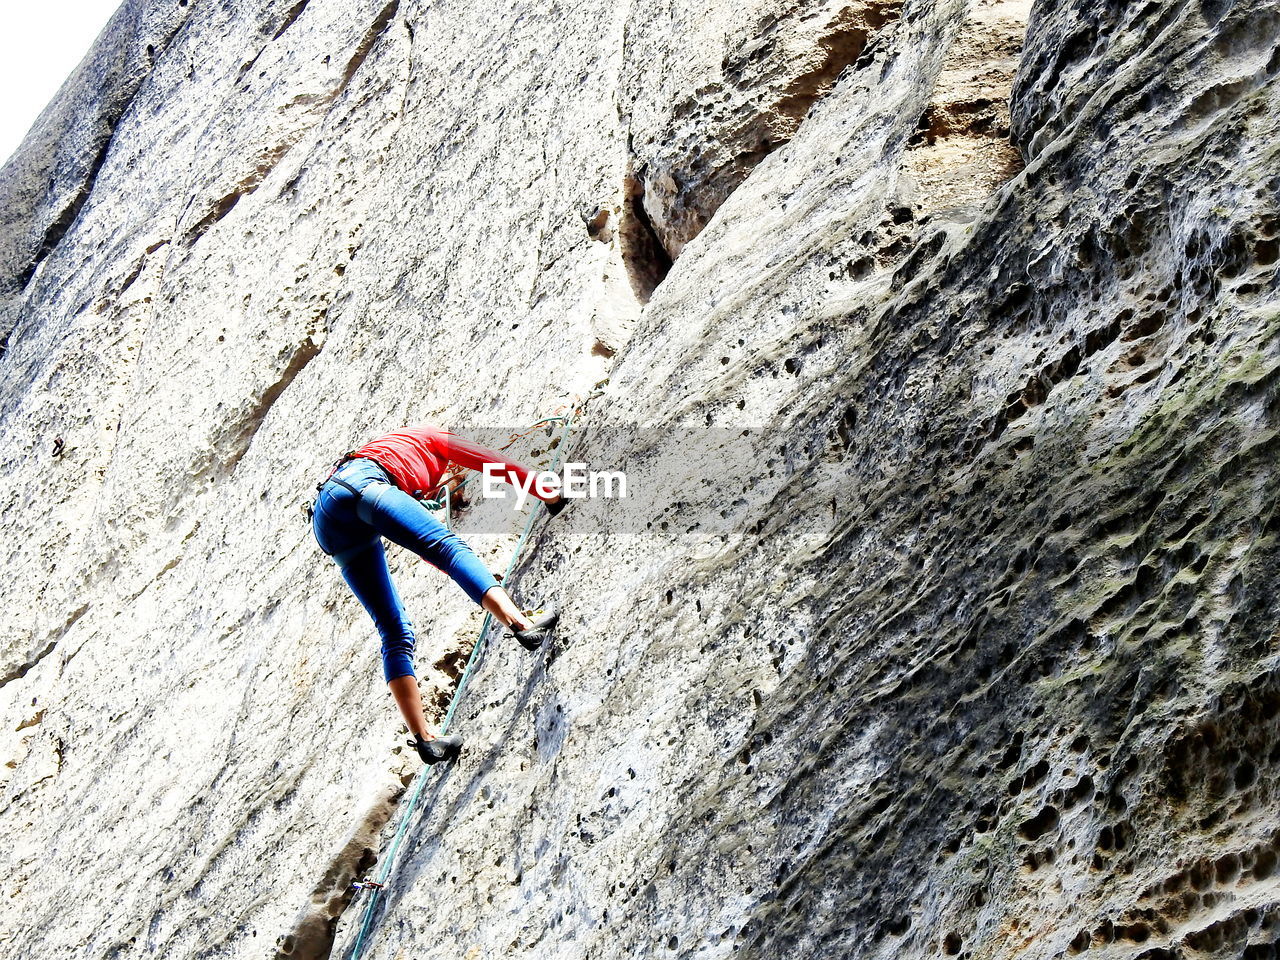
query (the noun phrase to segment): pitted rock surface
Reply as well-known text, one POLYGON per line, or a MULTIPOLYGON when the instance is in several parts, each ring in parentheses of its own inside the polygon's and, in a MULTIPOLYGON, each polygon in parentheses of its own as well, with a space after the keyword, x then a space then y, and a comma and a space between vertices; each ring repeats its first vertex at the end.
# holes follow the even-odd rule
MULTIPOLYGON (((0 627, 4 956, 353 957, 501 957, 1275 957, 1280 937, 1280 652, 1276 629, 1280 211, 1280 7, 1265 0, 1147 3, 908 0, 899 6, 764 1, 726 10, 684 5, 177 0, 127 4, 1 176, 6 349, 0 360, 0 490, 6 566, 0 627), (494 633, 457 711, 467 752, 427 780, 375 910, 348 885, 381 867, 413 771, 381 682, 371 625, 312 541, 295 508, 338 454, 384 428, 410 420, 514 428, 578 408, 564 455, 626 469, 647 514, 575 506, 557 520, 537 519, 511 585, 523 602, 559 601, 563 622, 550 648, 534 656, 494 633)), ((416 624, 427 699, 439 710, 480 622, 461 594, 401 552, 392 565, 416 624)), ((523 518, 473 503, 458 524, 496 570, 510 557, 523 518)), ((559 428, 546 427, 512 449, 546 463, 559 428)))

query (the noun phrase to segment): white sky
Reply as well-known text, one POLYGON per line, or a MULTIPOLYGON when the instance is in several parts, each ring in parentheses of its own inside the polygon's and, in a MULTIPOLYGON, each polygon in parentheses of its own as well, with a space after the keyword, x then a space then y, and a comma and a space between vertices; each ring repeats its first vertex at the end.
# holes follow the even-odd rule
POLYGON ((4 24, 0 32, 0 166, 11 157, 40 113, 87 52, 122 0, 21 0, 5 3, 4 24))

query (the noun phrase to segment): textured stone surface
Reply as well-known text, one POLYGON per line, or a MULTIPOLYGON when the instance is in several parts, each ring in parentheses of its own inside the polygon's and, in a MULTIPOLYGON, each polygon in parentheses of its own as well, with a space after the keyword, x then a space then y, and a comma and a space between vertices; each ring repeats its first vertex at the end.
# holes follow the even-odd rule
POLYGON ((137 90, 191 11, 189 0, 167 3, 126 0, 111 18, 101 37, 4 167, 5 203, 0 212, 0 263, 5 264, 0 291, 0 329, 6 339, 14 324, 21 289, 74 221, 89 194, 116 125, 137 90))
MULTIPOLYGON (((328 459, 393 420, 518 426, 609 383, 586 407, 570 449, 626 466, 653 515, 616 517, 581 505, 535 533, 514 584, 520 597, 561 601, 565 628, 553 649, 534 657, 495 637, 457 715, 470 749, 428 783, 371 925, 364 957, 900 956, 1184 958, 1276 954, 1280 708, 1276 639, 1277 97, 1279 9, 1269 2, 1035 5, 923 0, 890 7, 758 3, 729 10, 315 0, 300 5, 195 1, 120 115, 85 201, 30 278, 30 239, 3 248, 14 328, 0 366, 3 541, 4 890, 0 938, 8 957, 322 955, 352 876, 370 869, 407 774, 364 616, 316 551, 294 509, 328 459)), ((402 558, 394 565, 422 634, 420 661, 449 675, 479 622, 458 593, 402 558)), ((13 163, 0 184, 7 209, 63 209, 13 163)), ((515 544, 481 509, 459 520, 496 568, 515 544)), ((61 94, 66 117, 96 101, 88 74, 61 94)), ((45 237, 46 213, 6 220, 6 237, 45 237)), ((351 956, 360 913, 339 919, 334 956, 351 956)), ((94 55, 109 59, 132 35, 108 30, 94 55)))

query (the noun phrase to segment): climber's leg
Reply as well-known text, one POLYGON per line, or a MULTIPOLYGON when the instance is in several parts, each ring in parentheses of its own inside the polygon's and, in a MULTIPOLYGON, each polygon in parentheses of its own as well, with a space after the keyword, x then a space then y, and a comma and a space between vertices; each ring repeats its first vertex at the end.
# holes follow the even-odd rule
POLYGON ((482 604, 485 594, 498 586, 497 580, 464 541, 433 516, 422 504, 394 486, 380 485, 366 489, 360 508, 360 516, 384 537, 410 550, 439 568, 453 579, 475 603, 482 604))
POLYGON ((415 643, 414 627, 408 618, 401 599, 392 581, 380 539, 376 539, 358 552, 335 555, 344 579, 373 620, 381 639, 384 676, 388 683, 397 678, 414 675, 413 658, 415 643))
POLYGON ((505 626, 526 629, 532 627, 533 623, 515 604, 507 591, 501 585, 495 585, 484 593, 481 604, 484 609, 493 614, 496 619, 505 626))
POLYGON ((551 633, 552 629, 558 621, 559 613, 553 607, 537 619, 523 626, 512 626, 511 631, 518 642, 528 650, 537 650, 551 633))
POLYGON ((380 485, 365 489, 360 508, 362 517, 385 537, 411 550, 440 568, 462 587, 469 597, 491 613, 505 626, 511 628, 519 642, 528 649, 537 649, 545 639, 555 619, 554 614, 536 623, 523 614, 506 591, 465 542, 432 516, 424 506, 395 487, 380 485))
POLYGON ((432 736, 426 722, 416 677, 411 673, 388 680, 388 687, 411 734, 429 740, 432 736))
MULTIPOLYGON (((379 534, 358 516, 360 497, 335 483, 325 483, 317 500, 313 522, 316 538, 322 549, 333 557, 348 585, 372 618, 381 638, 384 676, 387 681, 414 673, 412 659, 415 641, 413 626, 408 619, 401 599, 391 579, 379 534)), ((388 485, 371 482, 378 468, 367 461, 358 460, 344 466, 336 475, 367 490, 388 485)))
POLYGON ((368 547, 355 553, 342 555, 339 559, 344 579, 372 617, 381 637, 384 675, 396 704, 413 738, 411 742, 424 762, 431 763, 454 758, 462 746, 461 736, 434 737, 427 724, 412 661, 415 642, 413 626, 406 616, 402 602, 391 578, 381 541, 377 539, 368 547))
POLYGON ((379 533, 359 516, 359 506, 368 491, 388 486, 379 467, 367 461, 355 460, 341 468, 337 474, 361 491, 359 496, 337 484, 324 484, 316 503, 313 524, 317 542, 337 563, 347 584, 372 618, 381 638, 384 676, 408 729, 415 736, 411 743, 428 764, 456 756, 462 744, 461 736, 434 737, 427 726, 413 666, 414 631, 392 580, 379 533))

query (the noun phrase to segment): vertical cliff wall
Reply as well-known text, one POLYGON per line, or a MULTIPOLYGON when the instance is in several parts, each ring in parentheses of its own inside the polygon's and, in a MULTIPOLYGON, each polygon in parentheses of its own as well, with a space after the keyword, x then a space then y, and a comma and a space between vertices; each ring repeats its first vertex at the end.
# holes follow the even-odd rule
MULTIPOLYGON (((1276 644, 1277 92, 1279 7, 1266 1, 1146 3, 921 0, 902 3, 574 4, 178 0, 126 4, 1 177, 0 294, 8 337, 0 366, 0 489, 3 493, 3 921, 5 956, 352 956, 364 918, 346 887, 384 849, 408 773, 366 618, 316 550, 295 508, 328 460, 383 427, 414 420, 506 428, 581 405, 567 454, 626 469, 638 496, 622 510, 584 504, 534 530, 513 585, 524 600, 558 599, 565 617, 556 645, 536 657, 494 636, 457 716, 469 750, 428 782, 359 949, 366 957, 843 957, 1274 956, 1280 692, 1276 644)), ((400 559, 394 567, 421 634, 419 659, 441 693, 480 621, 434 572, 400 559)), ((473 507, 458 522, 496 568, 510 555, 520 518, 473 507)), ((549 456, 542 432, 523 441, 522 456, 549 456)))

